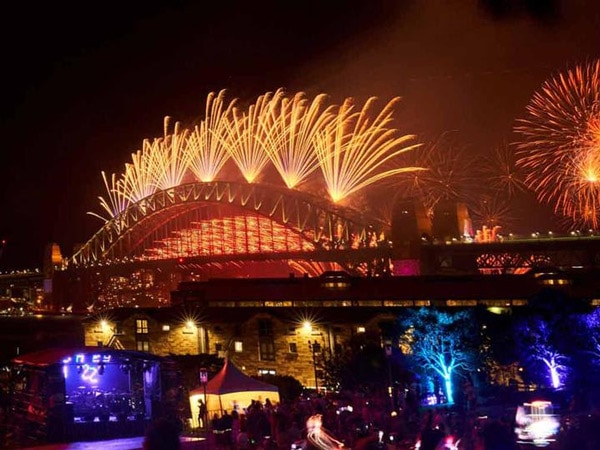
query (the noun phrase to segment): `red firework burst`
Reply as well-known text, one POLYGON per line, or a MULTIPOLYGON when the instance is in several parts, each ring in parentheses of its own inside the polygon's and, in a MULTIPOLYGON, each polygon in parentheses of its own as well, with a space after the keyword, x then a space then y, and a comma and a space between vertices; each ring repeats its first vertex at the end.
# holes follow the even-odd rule
POLYGON ((527 108, 526 117, 519 120, 515 130, 522 138, 517 144, 518 152, 517 164, 526 172, 525 182, 528 187, 535 191, 539 200, 552 205, 556 213, 568 219, 573 226, 583 224, 597 229, 600 222, 600 59, 590 63, 578 66, 547 80, 534 95, 527 108))

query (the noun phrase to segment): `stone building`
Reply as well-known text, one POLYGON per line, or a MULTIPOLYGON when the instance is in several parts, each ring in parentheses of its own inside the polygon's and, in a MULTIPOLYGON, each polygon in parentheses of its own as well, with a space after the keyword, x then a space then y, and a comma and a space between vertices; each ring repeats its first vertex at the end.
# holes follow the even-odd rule
POLYGON ((394 321, 394 313, 373 308, 360 311, 336 308, 319 311, 306 309, 299 311, 288 308, 228 308, 224 307, 206 308, 173 307, 169 308, 133 308, 117 309, 84 320, 85 345, 144 351, 160 356, 210 354, 222 357, 226 355, 241 369, 250 376, 265 374, 288 375, 298 379, 305 387, 315 387, 318 383, 319 371, 315 369, 314 358, 319 359, 321 352, 339 353, 355 333, 382 333, 382 323, 394 321))
POLYGON ((523 276, 473 276, 368 278, 350 277, 342 272, 326 272, 318 278, 301 277, 250 279, 213 279, 202 282, 182 282, 171 295, 171 308, 119 308, 87 319, 84 323, 86 345, 119 348, 150 352, 160 356, 210 354, 229 358, 248 375, 272 374, 293 376, 307 387, 319 386, 319 372, 314 362, 324 352, 334 354, 342 351, 355 333, 367 333, 381 340, 382 345, 390 345, 391 327, 402 308, 440 306, 449 308, 482 306, 501 310, 523 305, 541 289, 536 278, 523 276))

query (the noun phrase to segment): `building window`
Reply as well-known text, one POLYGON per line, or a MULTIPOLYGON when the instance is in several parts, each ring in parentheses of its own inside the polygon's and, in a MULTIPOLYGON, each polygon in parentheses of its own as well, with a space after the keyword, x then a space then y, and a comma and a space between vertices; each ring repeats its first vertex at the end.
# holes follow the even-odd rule
POLYGON ((170 325, 167 324, 163 324, 162 326, 162 330, 165 331, 170 331, 170 325))
POLYGON ((297 353, 297 344, 295 342, 291 342, 290 344, 289 342, 289 352, 292 353, 297 353))
POLYGON ((275 361, 275 348, 274 341, 273 324, 271 320, 265 319, 259 319, 258 322, 259 348, 259 356, 261 361, 275 361))
POLYGON ((148 325, 148 321, 145 319, 136 319, 136 334, 148 334, 149 330, 148 325))
POLYGON ((265 319, 261 319, 259 320, 258 321, 258 325, 259 337, 272 336, 273 336, 273 325, 271 320, 265 319))
POLYGON ((239 352, 238 353, 243 351, 243 345, 242 341, 235 341, 234 344, 234 348, 235 352, 239 352))
POLYGON ((275 350, 274 341, 272 337, 263 337, 259 339, 260 361, 275 361, 275 350))
POLYGON ((357 329, 357 333, 365 333, 366 330, 364 326, 358 326, 357 329))
POLYGON ((150 351, 149 340, 145 339, 140 339, 136 340, 136 349, 139 351, 149 352, 150 351))
POLYGON ((276 375, 276 370, 272 369, 268 369, 260 368, 258 369, 258 373, 260 376, 269 375, 276 375))

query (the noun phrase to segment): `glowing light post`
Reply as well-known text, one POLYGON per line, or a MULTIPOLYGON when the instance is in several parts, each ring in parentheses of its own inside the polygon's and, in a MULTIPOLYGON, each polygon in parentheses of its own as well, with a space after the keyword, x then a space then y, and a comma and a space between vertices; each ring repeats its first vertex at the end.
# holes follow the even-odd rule
POLYGON ((318 394, 319 391, 318 380, 318 375, 316 361, 316 354, 320 353, 321 349, 321 345, 317 342, 316 341, 312 343, 308 341, 309 348, 312 352, 312 359, 314 372, 315 384, 315 390, 318 394))
POLYGON ((207 429, 207 424, 208 408, 206 395, 207 395, 206 391, 206 387, 208 380, 208 370, 203 367, 199 369, 199 377, 200 383, 203 387, 204 400, 205 408, 205 412, 202 418, 202 424, 203 428, 207 429))
POLYGON ((391 365, 392 347, 392 340, 386 339, 384 343, 385 354, 386 358, 388 374, 388 396, 390 397, 391 405, 392 410, 395 410, 395 402, 393 385, 391 365))

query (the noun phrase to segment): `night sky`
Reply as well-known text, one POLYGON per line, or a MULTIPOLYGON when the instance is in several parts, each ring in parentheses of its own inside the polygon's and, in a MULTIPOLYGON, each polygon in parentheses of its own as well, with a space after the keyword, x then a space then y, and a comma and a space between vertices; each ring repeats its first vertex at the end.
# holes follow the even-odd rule
POLYGON ((513 125, 544 80, 574 64, 600 57, 600 2, 593 0, 414 0, 284 1, 276 2, 172 0, 168 1, 38 2, 12 2, 2 10, 2 77, 0 177, 1 203, 0 236, 8 241, 0 261, 0 268, 40 267, 45 244, 57 241, 67 256, 75 243, 87 241, 102 223, 85 212, 99 210, 97 196, 105 194, 100 171, 119 172, 145 138, 160 137, 165 114, 188 124, 201 116, 207 93, 227 88, 231 97, 254 101, 259 94, 282 87, 311 94, 328 93, 335 102, 349 96, 362 100, 376 95, 386 102, 395 95, 403 98, 398 116, 403 131, 429 136, 456 129, 475 152, 488 152, 510 138, 513 125))

